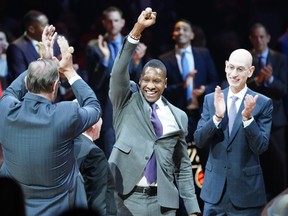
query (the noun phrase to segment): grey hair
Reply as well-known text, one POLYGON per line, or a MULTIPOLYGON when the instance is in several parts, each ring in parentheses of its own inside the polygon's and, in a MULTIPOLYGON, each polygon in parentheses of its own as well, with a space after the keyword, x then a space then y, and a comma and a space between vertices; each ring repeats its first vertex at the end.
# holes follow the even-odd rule
POLYGON ((53 90, 53 86, 55 82, 55 81, 59 80, 59 74, 58 67, 57 63, 53 60, 51 60, 39 59, 39 60, 31 62, 28 68, 28 72, 26 78, 26 84, 28 91, 32 92, 33 93, 42 93, 40 92, 51 93, 53 90))

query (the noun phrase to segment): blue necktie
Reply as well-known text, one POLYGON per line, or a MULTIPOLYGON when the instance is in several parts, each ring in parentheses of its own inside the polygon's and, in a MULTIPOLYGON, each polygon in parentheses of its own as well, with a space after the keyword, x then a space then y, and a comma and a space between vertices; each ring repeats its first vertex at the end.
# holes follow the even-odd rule
MULTIPOLYGON (((157 174, 156 165, 156 157, 154 151, 146 166, 145 172, 145 176, 149 184, 156 183, 157 174)), ((151 121, 155 131, 156 136, 159 137, 163 134, 163 127, 161 122, 156 112, 156 105, 154 102, 151 106, 152 110, 151 117, 151 121)))
POLYGON ((231 106, 230 106, 228 119, 229 121, 228 125, 229 129, 229 136, 231 133, 232 129, 236 116, 237 113, 236 102, 238 98, 237 96, 233 95, 232 98, 231 106))
MULTIPOLYGON (((181 60, 182 68, 182 76, 184 81, 185 81, 188 74, 190 73, 188 60, 187 55, 185 50, 182 54, 181 60)), ((189 84, 186 89, 187 99, 187 101, 191 101, 192 99, 192 88, 191 84, 189 84)))
POLYGON ((259 57, 258 55, 258 62, 259 70, 264 67, 265 63, 264 65, 264 57, 260 55, 259 57))
POLYGON ((118 43, 115 41, 111 41, 113 55, 112 58, 115 59, 118 53, 119 49, 118 43))

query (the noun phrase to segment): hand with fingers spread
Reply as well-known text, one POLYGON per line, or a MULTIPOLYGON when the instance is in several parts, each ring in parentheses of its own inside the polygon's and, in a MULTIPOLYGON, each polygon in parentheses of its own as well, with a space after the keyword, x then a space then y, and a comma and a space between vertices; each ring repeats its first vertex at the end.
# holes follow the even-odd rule
POLYGON ((218 85, 215 89, 214 100, 215 114, 217 118, 223 118, 226 110, 226 106, 223 92, 221 92, 221 87, 219 86, 218 85))
POLYGON ((40 58, 47 59, 52 59, 54 56, 53 47, 55 40, 57 36, 57 32, 55 32, 55 28, 53 25, 49 25, 44 28, 42 35, 42 40, 43 41, 39 42, 40 50, 40 58))
POLYGON ((242 114, 242 119, 245 121, 251 119, 252 115, 252 111, 253 111, 256 105, 256 102, 258 98, 258 95, 253 96, 249 94, 248 93, 245 97, 244 102, 244 108, 241 114, 242 114))
POLYGON ((72 76, 77 75, 77 73, 74 68, 73 66, 73 62, 72 53, 74 52, 74 48, 70 46, 69 45, 67 39, 63 36, 59 36, 57 40, 57 42, 60 48, 62 58, 61 59, 59 62, 59 72, 63 74, 69 80, 72 76))

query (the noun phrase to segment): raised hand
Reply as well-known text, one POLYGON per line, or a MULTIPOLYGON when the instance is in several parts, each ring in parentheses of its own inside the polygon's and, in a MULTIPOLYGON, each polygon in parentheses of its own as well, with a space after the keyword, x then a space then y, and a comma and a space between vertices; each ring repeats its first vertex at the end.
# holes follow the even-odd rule
POLYGON ((254 109, 256 105, 256 102, 258 98, 258 95, 253 96, 249 94, 247 94, 244 99, 244 108, 241 114, 242 114, 242 116, 243 120, 247 120, 251 118, 252 116, 252 112, 254 109))
POLYGON ((215 114, 219 117, 223 118, 224 114, 226 110, 226 106, 225 102, 224 95, 221 91, 221 87, 218 86, 217 85, 215 89, 214 100, 215 114))
MULTIPOLYGON (((63 74, 69 79, 69 72, 74 71, 72 55, 74 51, 74 48, 70 46, 69 45, 67 39, 63 36, 59 36, 57 40, 57 42, 60 48, 61 54, 61 59, 59 62, 59 72, 63 74)), ((74 76, 74 73, 73 74, 74 76)))
POLYGON ((45 27, 42 34, 42 40, 39 44, 40 56, 40 58, 47 59, 52 59, 54 56, 53 46, 56 38, 57 36, 57 32, 55 32, 55 27, 52 25, 48 25, 50 26, 45 26, 45 27))
POLYGON ((156 23, 156 17, 157 13, 152 11, 152 9, 148 7, 146 9, 142 11, 137 20, 137 21, 134 26, 129 35, 133 38, 139 40, 141 36, 142 31, 146 28, 156 23))
POLYGON ((98 47, 102 54, 104 59, 107 60, 109 59, 110 55, 110 51, 107 43, 104 39, 103 35, 99 35, 98 38, 98 47))

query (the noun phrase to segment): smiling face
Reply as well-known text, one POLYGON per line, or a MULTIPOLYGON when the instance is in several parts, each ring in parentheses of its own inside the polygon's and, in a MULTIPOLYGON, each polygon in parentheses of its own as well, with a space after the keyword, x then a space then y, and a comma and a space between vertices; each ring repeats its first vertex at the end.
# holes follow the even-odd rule
POLYGON ((167 83, 167 79, 164 72, 161 69, 153 67, 146 67, 142 73, 141 75, 140 82, 139 81, 141 91, 147 101, 150 103, 156 102, 161 96, 166 87, 167 83))
POLYGON ((246 82, 249 77, 251 77, 255 68, 252 64, 252 57, 250 53, 246 50, 242 49, 238 49, 234 51, 230 54, 229 61, 224 62, 226 67, 225 66, 226 77, 230 87, 233 93, 237 93, 243 89, 246 85, 246 82))
POLYGON ((194 38, 194 34, 192 28, 190 24, 184 21, 178 21, 175 25, 172 33, 172 37, 173 39, 180 48, 183 48, 188 46, 194 38))

